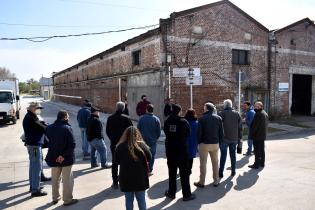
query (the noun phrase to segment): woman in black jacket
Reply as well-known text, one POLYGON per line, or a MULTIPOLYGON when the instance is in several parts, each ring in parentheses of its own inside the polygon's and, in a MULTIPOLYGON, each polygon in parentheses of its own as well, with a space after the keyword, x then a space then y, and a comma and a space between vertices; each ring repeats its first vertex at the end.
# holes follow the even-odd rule
POLYGON ((146 210, 145 190, 149 188, 148 169, 148 163, 151 158, 151 154, 148 146, 144 142, 138 129, 133 126, 129 126, 124 132, 120 140, 117 145, 115 154, 116 156, 116 163, 120 165, 119 178, 120 187, 121 191, 125 193, 126 205, 126 210, 133 209, 133 203, 134 197, 135 195, 138 203, 139 210, 146 210))

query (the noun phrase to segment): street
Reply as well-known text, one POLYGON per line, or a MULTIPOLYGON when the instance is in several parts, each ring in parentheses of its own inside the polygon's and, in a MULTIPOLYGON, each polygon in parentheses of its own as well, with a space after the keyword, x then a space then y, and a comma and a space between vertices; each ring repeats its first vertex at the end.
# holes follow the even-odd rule
MULTIPOLYGON (((236 176, 230 178, 230 162, 228 157, 223 178, 218 188, 212 186, 212 179, 211 160, 208 161, 206 187, 202 189, 196 189, 192 182, 198 181, 199 173, 199 157, 194 160, 193 172, 190 178, 192 192, 196 194, 196 200, 185 202, 181 201, 182 195, 180 189, 180 182, 178 178, 178 191, 174 200, 170 200, 164 197, 164 193, 168 186, 168 174, 164 148, 163 137, 158 143, 158 148, 153 174, 150 178, 150 186, 146 196, 148 209, 217 209, 273 209, 308 210, 315 209, 315 129, 305 129, 298 132, 272 136, 266 142, 266 164, 265 168, 257 170, 248 169, 248 164, 253 164, 254 156, 237 155, 237 167, 236 176)), ((30 101, 41 100, 41 98, 22 98, 22 106, 21 119, 14 125, 0 125, 0 137, 1 143, 0 152, 1 156, 0 163, 0 209, 97 209, 124 209, 124 196, 119 190, 111 189, 111 170, 98 168, 90 169, 90 161, 82 161, 81 148, 81 140, 76 119, 76 113, 79 107, 53 102, 40 102, 44 108, 41 115, 49 124, 53 123, 59 110, 64 109, 68 111, 70 116, 70 124, 72 125, 76 141, 76 153, 77 161, 73 168, 75 180, 74 189, 74 197, 79 199, 79 203, 70 207, 63 207, 61 201, 56 205, 51 205, 51 182, 44 183, 48 196, 33 198, 29 194, 28 173, 28 157, 27 152, 20 138, 23 132, 22 121, 25 114, 27 105, 30 101)), ((50 176, 50 169, 45 165, 45 174, 50 176)), ((102 114, 101 117, 103 122, 109 114, 102 114)), ((108 159, 111 160, 110 150, 108 150, 108 159)), ((248 147, 245 141, 243 150, 248 147)), ((107 146, 109 142, 105 134, 107 146)), ((137 204, 135 200, 135 209, 137 209, 137 204)))

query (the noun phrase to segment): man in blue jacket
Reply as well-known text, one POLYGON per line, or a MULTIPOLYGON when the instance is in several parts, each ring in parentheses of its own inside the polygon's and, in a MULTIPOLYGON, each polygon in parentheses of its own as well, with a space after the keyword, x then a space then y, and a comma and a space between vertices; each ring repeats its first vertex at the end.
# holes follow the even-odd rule
MULTIPOLYGON (((243 108, 246 113, 245 118, 245 122, 248 128, 248 132, 249 134, 250 127, 254 118, 255 112, 252 107, 250 102, 249 101, 245 101, 243 104, 243 108)), ((253 140, 249 138, 248 139, 247 143, 248 145, 248 149, 246 153, 244 155, 248 156, 253 154, 253 149, 252 151, 253 145, 253 140)))
POLYGON ((81 133, 82 142, 83 160, 88 160, 90 155, 89 150, 89 145, 87 139, 86 129, 87 129, 88 120, 90 117, 91 113, 90 108, 91 108, 91 104, 87 101, 89 100, 85 100, 84 106, 79 110, 77 115, 77 119, 81 133))
POLYGON ((71 170, 75 160, 74 150, 76 145, 73 134, 72 129, 68 122, 70 117, 66 111, 59 111, 57 116, 57 120, 53 124, 48 126, 46 131, 46 135, 49 140, 48 148, 48 152, 45 160, 51 168, 52 174, 52 194, 53 204, 56 204, 60 199, 59 189, 60 179, 62 174, 63 192, 63 201, 65 206, 71 205, 78 202, 78 200, 73 198, 73 176, 71 170))
POLYGON ((146 114, 142 115, 139 120, 138 124, 138 128, 140 131, 144 140, 146 143, 150 148, 150 150, 152 157, 149 163, 150 174, 148 175, 153 175, 152 170, 153 172, 154 157, 155 159, 157 141, 161 134, 161 124, 159 118, 153 114, 154 107, 152 104, 148 104, 146 110, 146 114))
POLYGON ((27 109, 27 113, 23 120, 23 126, 25 137, 25 144, 28 150, 30 164, 29 162, 29 178, 31 194, 32 197, 44 196, 48 194, 41 190, 40 183, 41 179, 42 165, 42 146, 44 143, 44 138, 42 138, 46 128, 46 125, 41 122, 37 116, 37 114, 42 107, 36 102, 31 102, 27 109))

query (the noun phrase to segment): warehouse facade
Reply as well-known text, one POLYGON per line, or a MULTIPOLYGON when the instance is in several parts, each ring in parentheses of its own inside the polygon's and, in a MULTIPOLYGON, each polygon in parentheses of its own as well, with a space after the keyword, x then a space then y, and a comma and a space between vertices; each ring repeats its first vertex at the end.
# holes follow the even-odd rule
MULTIPOLYGON (((164 100, 169 95, 186 110, 190 107, 190 88, 186 84, 186 78, 168 77, 169 70, 176 68, 200 68, 200 74, 202 78, 202 85, 193 87, 193 106, 200 115, 203 111, 203 104, 207 101, 213 101, 219 108, 225 99, 230 98, 236 106, 238 102, 238 75, 241 74, 241 100, 262 100, 267 110, 273 115, 280 113, 288 116, 297 105, 294 101, 299 97, 299 91, 295 91, 292 84, 298 80, 295 75, 301 71, 308 75, 315 75, 314 24, 308 18, 280 30, 271 32, 265 27, 229 1, 224 0, 218 2, 180 12, 172 13, 169 18, 160 20, 159 27, 129 40, 109 49, 58 73, 53 75, 55 99, 74 104, 80 104, 82 100, 87 98, 107 112, 113 112, 117 101, 126 98, 131 117, 137 119, 135 108, 142 94, 146 94, 155 107, 156 112, 161 118, 164 100), (302 28, 308 32, 303 34, 301 40, 308 40, 304 47, 298 44, 304 42, 294 38, 296 44, 294 49, 290 44, 291 30, 306 24, 302 21, 310 23, 307 28, 302 28), (284 88, 279 90, 279 85, 284 88)), ((314 113, 315 76, 311 76, 311 100, 305 101, 311 108, 307 114, 314 113)))

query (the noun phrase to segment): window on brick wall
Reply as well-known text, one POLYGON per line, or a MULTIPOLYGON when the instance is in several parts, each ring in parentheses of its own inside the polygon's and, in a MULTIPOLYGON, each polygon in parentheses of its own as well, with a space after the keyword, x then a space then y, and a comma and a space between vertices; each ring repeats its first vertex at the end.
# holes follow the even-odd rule
POLYGON ((132 52, 133 65, 140 65, 141 61, 141 50, 136 51, 132 52))
POLYGON ((245 65, 249 65, 249 51, 243 50, 239 50, 233 49, 232 52, 232 64, 245 65))

